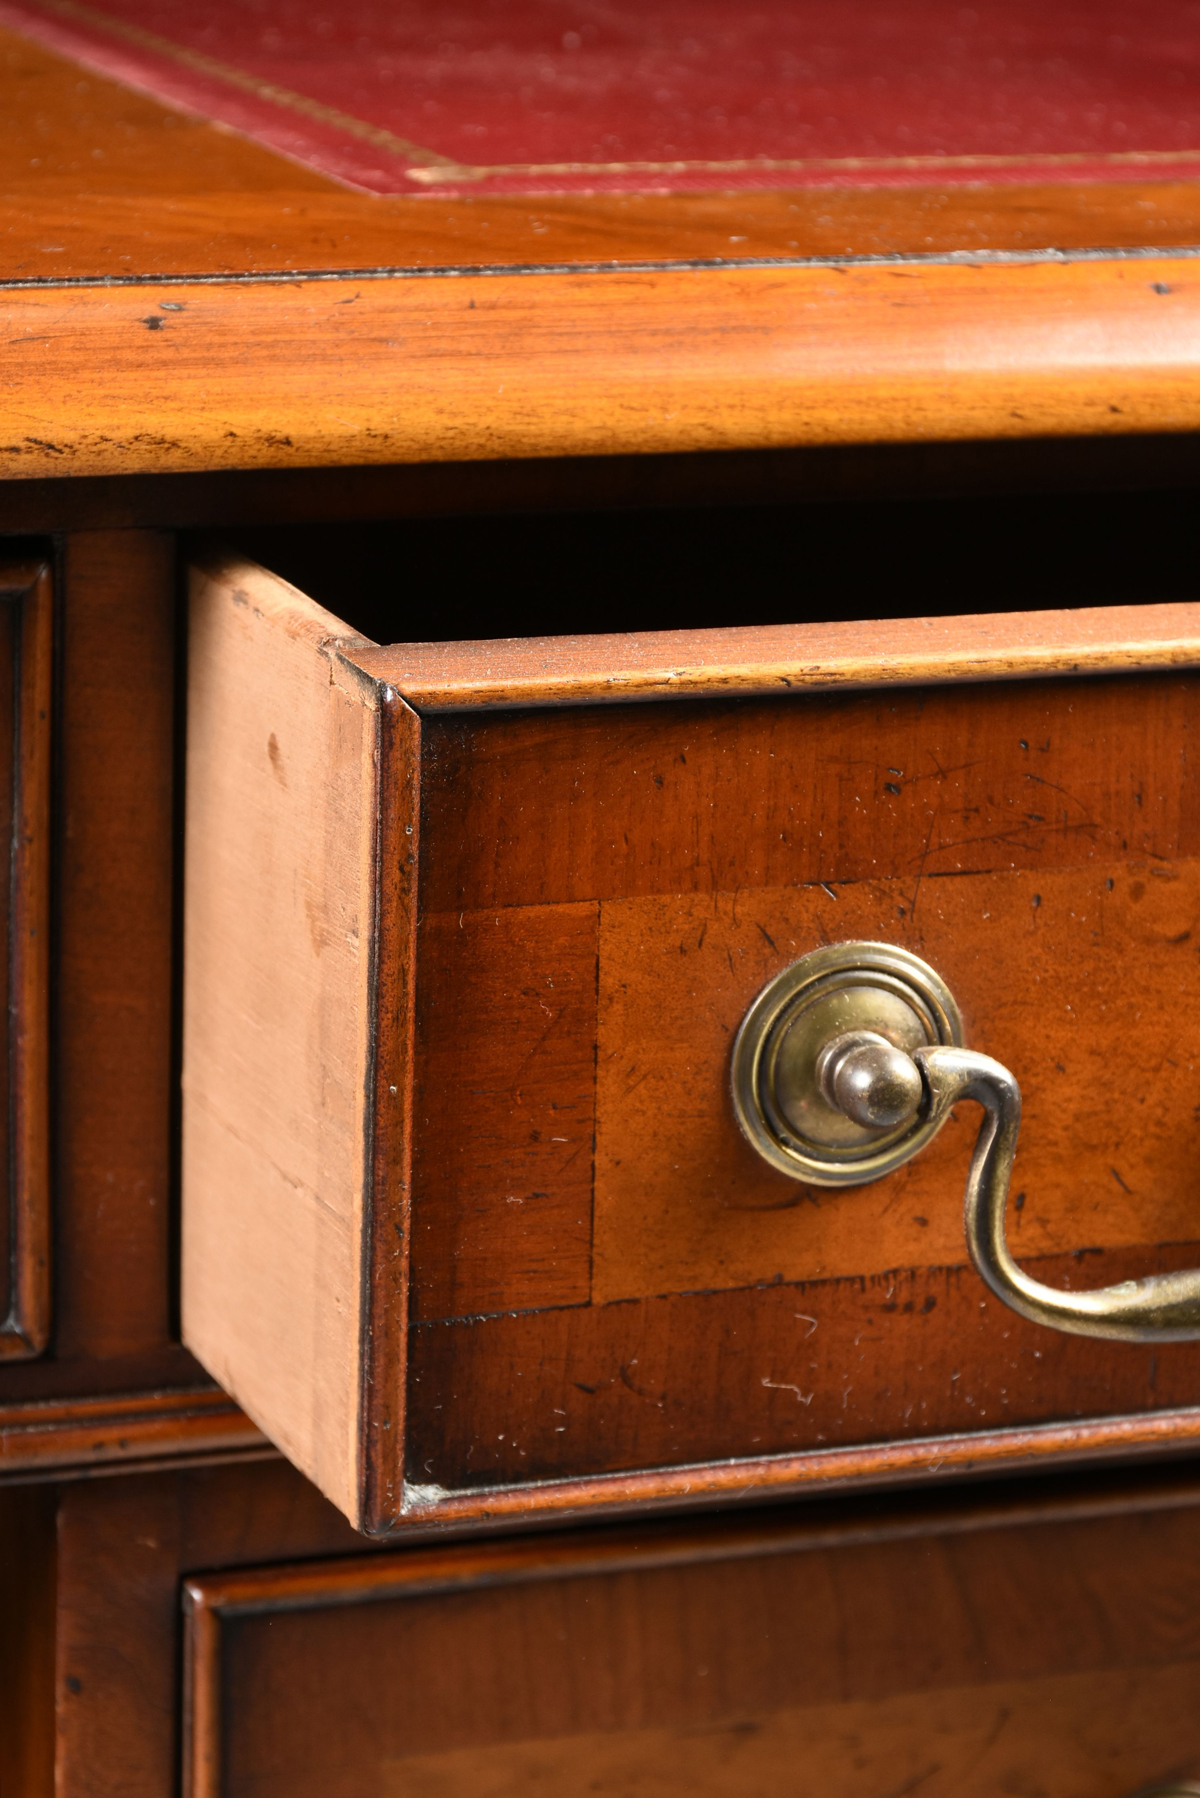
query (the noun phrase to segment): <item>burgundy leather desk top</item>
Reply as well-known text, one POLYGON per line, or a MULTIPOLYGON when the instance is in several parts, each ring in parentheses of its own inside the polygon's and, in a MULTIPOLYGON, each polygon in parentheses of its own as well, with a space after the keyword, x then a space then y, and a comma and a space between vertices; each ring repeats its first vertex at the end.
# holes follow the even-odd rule
POLYGON ((898 7, 890 0, 655 0, 457 0, 448 5, 380 0, 195 0, 2 0, 0 21, 174 104, 183 104, 351 185, 378 193, 627 192, 996 180, 1145 178, 1200 173, 1200 7, 1188 0, 1151 0, 1136 9, 1112 0, 1048 6, 1029 0, 915 0, 898 7))

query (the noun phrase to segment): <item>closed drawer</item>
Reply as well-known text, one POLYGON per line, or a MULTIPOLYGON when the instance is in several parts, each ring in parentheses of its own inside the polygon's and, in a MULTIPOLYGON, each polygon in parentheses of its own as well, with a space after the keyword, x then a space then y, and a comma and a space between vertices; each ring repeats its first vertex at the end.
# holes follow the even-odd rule
POLYGON ((1117 1798, 1200 1771, 1200 1568, 1194 1495, 1160 1493, 1145 1511, 1094 1495, 974 1500, 955 1509, 804 1510, 697 1525, 589 1532, 206 1573, 186 1581, 185 1790, 191 1798, 442 1795, 708 1793, 747 1798, 774 1791, 816 1790, 833 1798, 885 1798, 901 1793, 1117 1798))
POLYGON ((1019 1263, 1051 1289, 1095 1288, 1196 1266, 1197 1029, 1193 1004, 1200 925, 1200 609, 1182 605, 964 620, 378 648, 261 568, 217 557, 193 574, 187 809, 183 1301, 185 1342, 301 1468, 365 1531, 423 1518, 698 1496, 1186 1441, 1200 1426, 1200 1349, 1186 1341, 1096 1341, 1018 1316, 971 1268, 961 1203, 981 1113, 963 1101, 923 1152, 884 1178, 837 1190, 764 1160, 739 1126, 729 1088, 738 1027, 766 985, 820 945, 872 940, 922 958, 954 995, 967 1045, 1014 1071, 1026 1105, 1006 1223, 1019 1263))

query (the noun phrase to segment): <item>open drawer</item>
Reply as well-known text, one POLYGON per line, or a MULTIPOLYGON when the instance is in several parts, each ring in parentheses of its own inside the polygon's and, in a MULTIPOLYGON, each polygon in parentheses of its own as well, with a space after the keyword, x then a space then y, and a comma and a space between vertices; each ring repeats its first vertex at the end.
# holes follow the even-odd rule
POLYGON ((880 943, 930 970, 952 1002, 942 1034, 1012 1070, 1025 1100, 1005 1227, 1024 1280, 1074 1293, 1200 1266, 1200 1027, 1193 998, 1200 975, 1200 606, 1177 604, 989 617, 378 647, 260 566, 215 555, 192 573, 185 913, 183 1313, 185 1342, 292 1460, 368 1533, 419 1520, 759 1491, 1192 1440, 1200 1433, 1200 1349, 1179 1309, 1116 1341, 1020 1315, 969 1262, 962 1198, 982 1113, 964 1097, 919 1153, 875 1179, 831 1185, 764 1151, 744 1088, 741 1123, 730 1085, 735 1039, 761 992, 814 949, 880 943))

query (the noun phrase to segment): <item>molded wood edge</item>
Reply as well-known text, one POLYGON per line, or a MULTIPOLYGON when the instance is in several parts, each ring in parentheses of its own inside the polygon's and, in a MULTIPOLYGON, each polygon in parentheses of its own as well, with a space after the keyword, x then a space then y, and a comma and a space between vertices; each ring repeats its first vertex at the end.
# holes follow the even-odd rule
MULTIPOLYGON (((403 1513, 402 1450, 405 1429, 410 1269, 417 962, 417 892, 421 806, 421 727, 419 717, 387 683, 376 683, 378 790, 375 849, 375 901, 371 985, 371 1064, 361 1284, 359 1430, 359 1528, 374 1535, 393 1527, 403 1513)), ((343 665, 360 679, 366 678, 342 653, 343 665)))
POLYGON ((5 477, 361 465, 579 455, 1195 431, 1200 423, 1200 260, 1184 254, 1002 262, 898 262, 368 278, 370 270, 327 280, 8 290, 4 297, 6 429, 0 464, 5 477))
MULTIPOLYGON (((1093 1490, 1080 1481, 1062 1482, 1041 1492, 993 1487, 977 1495, 901 1495, 855 1506, 833 1505, 782 1508, 754 1515, 734 1511, 717 1519, 643 1523, 641 1527, 542 1534, 535 1538, 438 1546, 184 1575, 181 1584, 184 1641, 182 1786, 187 1798, 219 1798, 245 1737, 239 1685, 232 1660, 250 1632, 281 1626, 285 1638, 321 1614, 371 1606, 375 1616, 359 1615, 362 1630, 380 1627, 379 1607, 420 1603, 421 1616, 392 1615, 407 1647, 411 1629, 446 1612, 438 1600, 504 1604, 511 1619, 514 1601, 530 1629, 545 1613, 534 1594, 539 1586, 574 1592, 578 1604, 608 1606, 601 1593, 580 1592, 577 1582, 628 1579, 644 1588, 647 1576, 688 1577, 704 1567, 738 1593, 754 1592, 753 1580, 792 1579, 800 1592, 811 1578, 827 1583, 820 1557, 866 1554, 878 1580, 877 1551, 891 1546, 902 1558, 917 1549, 920 1565, 936 1544, 958 1571, 971 1539, 983 1537, 972 1557, 993 1569, 997 1550, 1026 1541, 1029 1529, 1041 1533, 1042 1555, 1070 1554, 1080 1527, 1130 1524, 1156 1516, 1183 1541, 1200 1500, 1194 1476, 1154 1481, 1109 1480, 1093 1490), (739 1563, 749 1571, 749 1583, 731 1572, 739 1563), (811 1568, 797 1557, 819 1557, 811 1568)), ((641 1673, 630 1681, 644 1710, 647 1682, 641 1673)), ((329 1622, 336 1633, 355 1627, 353 1616, 329 1622)), ((510 1658, 518 1652, 519 1628, 504 1644, 510 1658)), ((873 1614, 867 1600, 862 1628, 869 1633, 873 1614)), ((1110 1608, 1114 1617, 1129 1598, 1123 1593, 1110 1608)), ((488 1628, 472 1605, 473 1628, 488 1628)), ((669 1628, 678 1629, 678 1612, 671 1611, 669 1628)))
POLYGON ((214 1389, 141 1393, 0 1406, 0 1481, 41 1477, 63 1478, 100 1470, 116 1471, 138 1464, 270 1449, 265 1437, 224 1392, 214 1389))
POLYGON ((0 1360, 24 1360, 42 1355, 50 1340, 52 1304, 52 1240, 50 1160, 50 895, 53 671, 53 590, 49 565, 39 560, 4 571, 9 602, 17 608, 15 627, 17 667, 12 697, 12 764, 14 779, 8 944, 10 1128, 9 1161, 11 1224, 9 1293, 12 1311, 0 1328, 0 1360))
POLYGON ((651 1523, 635 1535, 626 1528, 566 1533, 417 1550, 203 1574, 183 1581, 183 1609, 188 1620, 261 1615, 284 1609, 317 1608, 572 1577, 841 1548, 858 1544, 964 1534, 1031 1523, 1069 1523, 1084 1519, 1200 1507, 1200 1492, 1193 1473, 1144 1486, 1120 1480, 1090 1491, 1074 1485, 1040 1493, 1027 1487, 1005 1497, 993 1486, 982 1495, 946 1503, 947 1496, 901 1494, 884 1510, 878 1500, 838 1515, 817 1504, 757 1518, 725 1512, 719 1519, 651 1523))
POLYGON ((191 557, 189 565, 206 580, 229 591, 235 604, 252 607, 257 616, 271 616, 289 635, 327 652, 346 646, 369 646, 371 642, 281 577, 251 561, 236 550, 216 542, 205 545, 191 557))
POLYGON ((575 1518, 668 1508, 679 1510, 742 1499, 778 1500, 833 1491, 848 1492, 888 1485, 925 1484, 928 1480, 1022 1471, 1067 1469, 1081 1463, 1195 1452, 1200 1442, 1200 1407, 1183 1410, 888 1443, 589 1478, 531 1486, 452 1492, 411 1483, 406 1485, 405 1528, 424 1522, 443 1526, 466 1521, 511 1526, 522 1519, 575 1518))
MULTIPOLYGON (((620 1515, 630 1509, 681 1509, 755 1496, 764 1500, 868 1488, 890 1482, 925 1483, 932 1479, 1016 1470, 1056 1469, 1123 1458, 1195 1453, 1200 1441, 1199 1408, 1170 1412, 802 1455, 637 1473, 529 1487, 452 1494, 409 1484, 399 1535, 473 1524, 512 1528, 518 1522, 620 1515)), ((193 1389, 12 1405, 0 1408, 0 1481, 75 1477, 97 1471, 120 1471, 199 1458, 275 1454, 266 1437, 226 1394, 216 1389, 193 1389)))
POLYGON ((763 695, 795 690, 824 690, 1174 669, 1200 665, 1200 603, 1177 603, 959 617, 742 627, 570 637, 349 647, 344 653, 360 670, 391 684, 419 711, 429 711, 763 695))

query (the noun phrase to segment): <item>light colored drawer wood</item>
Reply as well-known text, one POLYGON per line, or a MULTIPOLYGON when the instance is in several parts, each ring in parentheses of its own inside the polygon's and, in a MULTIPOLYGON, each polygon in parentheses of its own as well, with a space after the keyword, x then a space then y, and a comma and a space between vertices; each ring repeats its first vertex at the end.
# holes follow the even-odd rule
POLYGON ((302 1470, 367 1532, 419 1520, 670 1500, 1179 1444, 1200 1435, 1200 1348, 1088 1342, 1025 1322, 993 1298, 965 1261, 960 1199, 977 1121, 965 1105, 927 1153, 881 1183, 838 1193, 803 1187, 770 1170, 740 1137, 728 1096, 730 1041, 766 979, 817 943, 861 936, 904 944, 937 967, 963 1006, 968 1043, 1014 1067, 1027 1096, 1011 1230, 1018 1255, 1053 1285, 1092 1285, 1196 1263, 1197 1027, 1191 1002, 1200 919, 1200 608, 1184 605, 858 626, 769 628, 533 642, 375 647, 267 571, 217 556, 193 573, 187 806, 183 1299, 185 1342, 302 1470))

